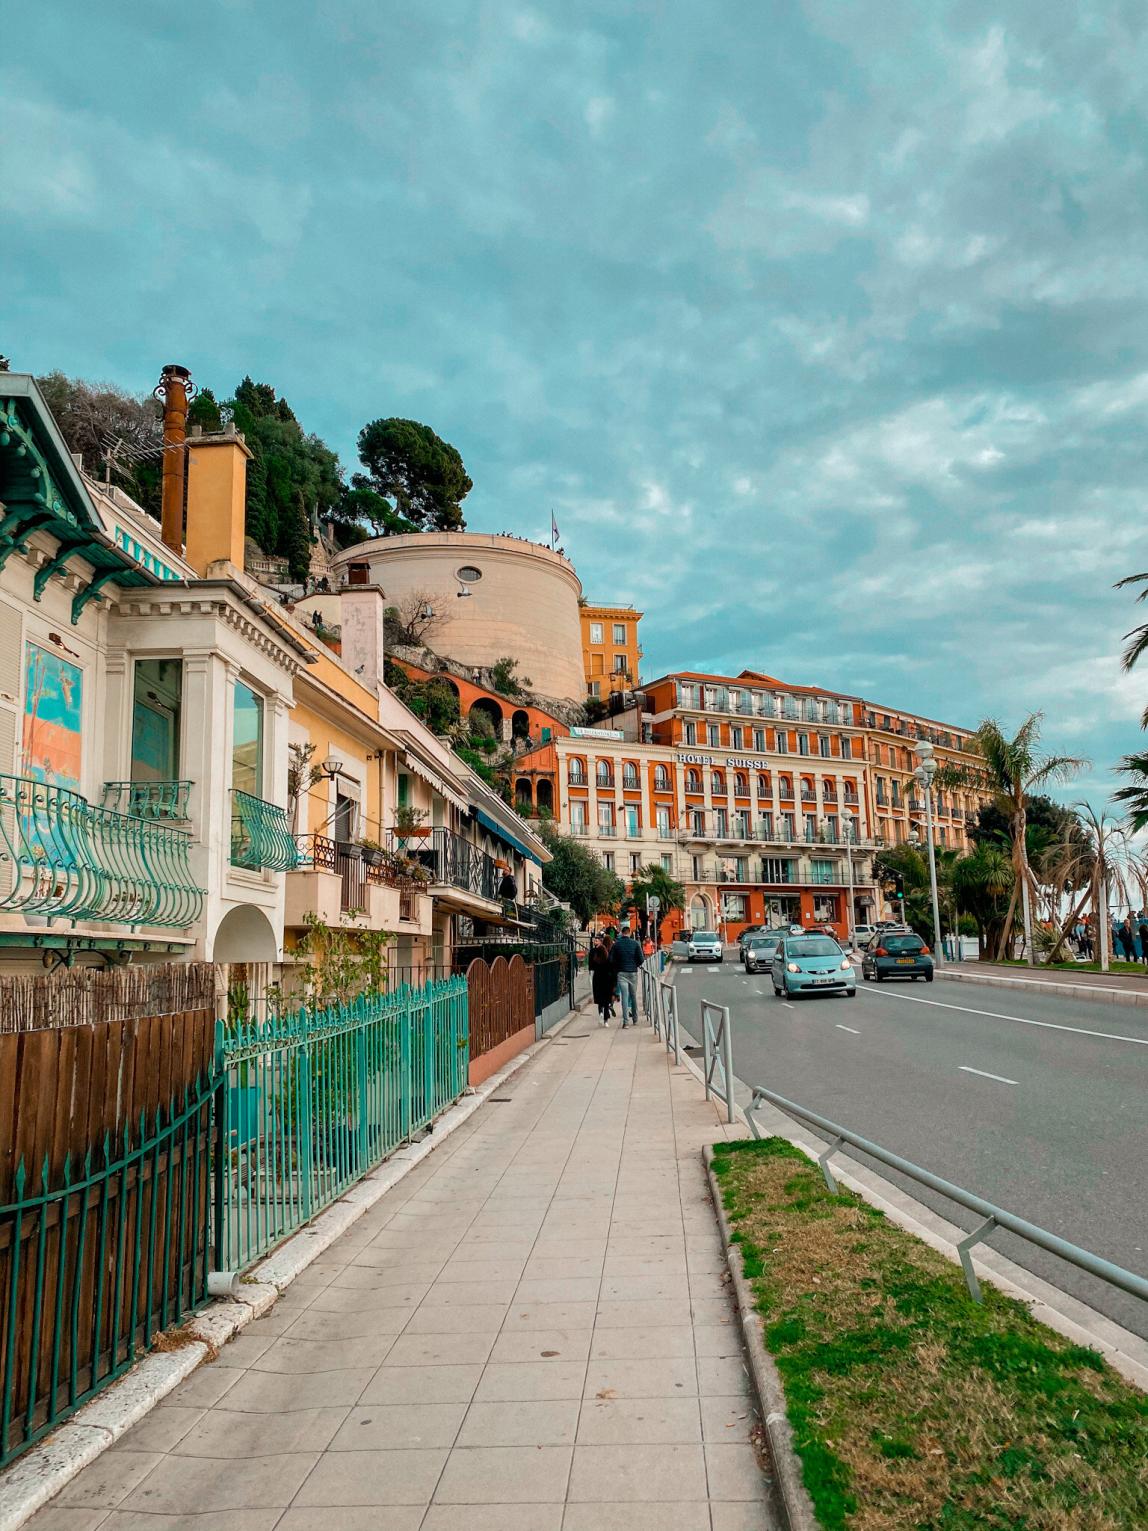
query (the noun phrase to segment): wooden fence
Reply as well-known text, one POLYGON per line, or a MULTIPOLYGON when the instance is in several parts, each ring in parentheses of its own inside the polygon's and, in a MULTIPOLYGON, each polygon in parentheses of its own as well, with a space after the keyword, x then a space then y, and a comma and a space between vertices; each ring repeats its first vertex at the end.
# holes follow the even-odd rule
MULTIPOLYGON (((145 985, 117 974, 89 976, 78 986, 70 974, 29 984, 44 992, 13 1012, 19 1028, 0 1033, 0 1464, 13 1457, 130 1365, 159 1331, 179 1323, 206 1295, 212 1186, 210 1157, 212 1097, 219 1084, 214 1056, 215 1028, 213 1005, 166 1014, 86 1021, 82 1018, 143 1002, 145 985), (48 1016, 49 1025, 29 1029, 38 1016, 48 1016)), ((169 998, 198 994, 196 977, 162 979, 148 974, 154 998, 168 981, 169 998)))
POLYGON ((499 1054, 495 1067, 533 1039, 535 1014, 533 972, 520 955, 514 955, 508 960, 500 955, 491 962, 476 958, 467 967, 468 1005, 472 1085, 494 1069, 474 1065, 488 1055, 499 1054))
POLYGON ((131 966, 111 969, 77 968, 53 974, 0 975, 0 1033, 36 1029, 97 1025, 110 1020, 175 1014, 211 1008, 215 1000, 215 967, 207 962, 131 966))

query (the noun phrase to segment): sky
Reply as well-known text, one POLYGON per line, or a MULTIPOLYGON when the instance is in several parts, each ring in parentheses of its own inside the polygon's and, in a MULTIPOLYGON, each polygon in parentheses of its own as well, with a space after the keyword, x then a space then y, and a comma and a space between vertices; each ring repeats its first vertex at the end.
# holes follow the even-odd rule
POLYGON ((1120 673, 1121 636, 1145 611, 1113 582, 1148 567, 1143 511, 1148 484, 1148 10, 1132 0, 1050 6, 1046 0, 804 0, 543 0, 525 4, 454 0, 203 0, 194 7, 59 0, 12 11, 0 55, 0 346, 18 370, 66 372, 143 391, 175 360, 224 397, 244 373, 273 384, 352 468, 360 425, 385 414, 424 420, 460 450, 475 486, 464 507, 471 528, 548 538, 552 511, 589 597, 643 608, 644 672, 759 669, 970 726, 990 715, 1010 727, 1043 708, 1047 746, 1093 760, 1066 795, 1104 799, 1119 755, 1139 748, 1148 674, 1120 673))

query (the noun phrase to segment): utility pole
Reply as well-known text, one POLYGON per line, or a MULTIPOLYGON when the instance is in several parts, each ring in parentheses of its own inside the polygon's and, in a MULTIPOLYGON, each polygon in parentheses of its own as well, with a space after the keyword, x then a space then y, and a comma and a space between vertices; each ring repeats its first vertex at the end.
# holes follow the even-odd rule
POLYGON ((934 960, 937 965, 943 964, 944 960, 938 894, 935 853, 932 802, 932 783, 936 770, 933 747, 929 741, 918 741, 914 747, 921 761, 914 773, 915 779, 923 788, 925 797, 927 838, 934 937, 934 960))

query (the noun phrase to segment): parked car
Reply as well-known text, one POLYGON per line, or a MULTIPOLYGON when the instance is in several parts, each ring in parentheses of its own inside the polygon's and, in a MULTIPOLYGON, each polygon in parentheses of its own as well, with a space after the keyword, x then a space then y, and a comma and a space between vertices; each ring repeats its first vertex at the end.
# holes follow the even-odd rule
POLYGON ((910 930, 897 930, 883 929, 867 946, 862 957, 862 975, 866 980, 879 981, 889 978, 923 979, 932 983, 934 975, 934 963, 929 948, 920 936, 910 930))
POLYGON ((875 924, 860 923, 853 926, 853 945, 855 949, 861 950, 876 933, 877 929, 875 924))
POLYGON ((771 967, 778 946, 783 938, 779 933, 760 931, 743 944, 741 954, 746 972, 763 971, 771 967))
POLYGON ((723 946, 718 933, 706 931, 693 931, 690 936, 687 945, 687 962, 700 960, 723 962, 723 946))
POLYGON ((830 937, 818 934, 803 933, 798 936, 788 935, 779 944, 772 963, 773 988, 776 998, 787 998, 803 993, 828 992, 854 997, 856 993, 856 979, 853 966, 838 942, 830 937))
POLYGON ((741 932, 737 938, 737 942, 739 947, 739 951, 744 951, 745 944, 751 937, 762 933, 766 931, 767 927, 763 925, 749 925, 741 932))

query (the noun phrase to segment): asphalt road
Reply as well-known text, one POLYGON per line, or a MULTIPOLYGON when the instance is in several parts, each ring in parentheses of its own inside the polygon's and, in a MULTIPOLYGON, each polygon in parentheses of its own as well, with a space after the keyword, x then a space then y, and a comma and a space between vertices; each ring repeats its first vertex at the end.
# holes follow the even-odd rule
MULTIPOLYGON (((785 1003, 774 998, 769 974, 747 975, 729 952, 723 965, 676 969, 681 1021, 699 1039, 698 1000, 703 997, 730 1007, 735 1075, 746 1084, 762 1084, 1014 1213, 1139 1274, 1148 1275, 1148 1010, 946 981, 862 983, 854 1000, 825 994, 785 1003)), ((1141 1335, 1148 1338, 1148 1305, 1010 1235, 995 1233, 991 1245, 1141 1335)), ((972 1230, 978 1218, 875 1163, 874 1167, 960 1226, 972 1230)))

